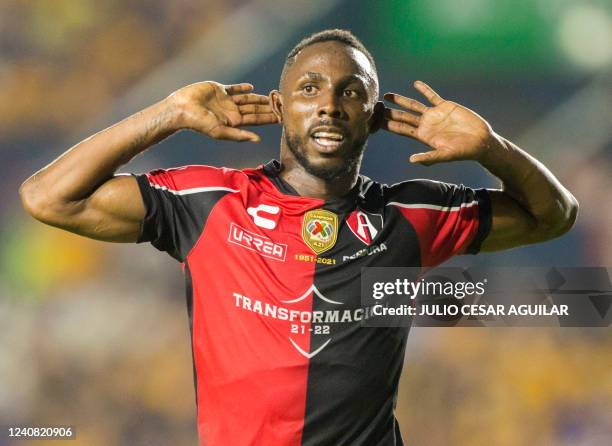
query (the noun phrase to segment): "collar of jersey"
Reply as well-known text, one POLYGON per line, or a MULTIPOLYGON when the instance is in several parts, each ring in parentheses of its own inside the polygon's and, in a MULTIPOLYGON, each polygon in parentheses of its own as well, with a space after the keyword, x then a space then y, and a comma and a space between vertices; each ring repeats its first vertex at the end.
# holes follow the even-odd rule
POLYGON ((274 159, 267 163, 260 165, 257 169, 262 171, 265 177, 269 182, 272 188, 276 193, 288 198, 288 197, 297 198, 301 201, 307 201, 314 208, 321 207, 339 213, 352 211, 356 205, 364 178, 360 174, 356 184, 348 193, 341 197, 336 197, 326 200, 310 197, 302 196, 289 184, 280 177, 281 165, 278 160, 274 159))

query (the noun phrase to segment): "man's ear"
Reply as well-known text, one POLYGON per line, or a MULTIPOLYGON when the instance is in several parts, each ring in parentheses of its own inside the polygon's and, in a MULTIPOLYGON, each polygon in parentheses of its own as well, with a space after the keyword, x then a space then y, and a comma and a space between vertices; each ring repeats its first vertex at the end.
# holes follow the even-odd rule
POLYGON ((269 95, 269 99, 273 112, 277 118, 279 123, 283 123, 282 116, 282 96, 278 90, 272 90, 269 95))
POLYGON ((377 101, 374 107, 373 112, 370 118, 368 123, 369 129, 370 134, 374 133, 380 129, 384 121, 384 115, 385 107, 383 101, 377 101))

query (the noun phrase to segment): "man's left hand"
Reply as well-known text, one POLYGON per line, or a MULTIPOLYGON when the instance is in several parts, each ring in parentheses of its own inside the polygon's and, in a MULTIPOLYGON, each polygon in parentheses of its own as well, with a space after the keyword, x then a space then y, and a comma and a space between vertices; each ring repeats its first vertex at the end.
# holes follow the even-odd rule
POLYGON ((432 150, 426 152, 414 154, 410 157, 410 162, 428 165, 443 162, 462 160, 479 160, 487 149, 495 142, 496 138, 491 126, 480 116, 462 105, 444 99, 426 84, 420 81, 416 81, 413 86, 425 96, 431 105, 427 106, 417 100, 394 93, 388 93, 384 95, 384 99, 403 108, 404 110, 385 108, 383 121, 381 127, 394 133, 413 138, 429 146, 432 150))

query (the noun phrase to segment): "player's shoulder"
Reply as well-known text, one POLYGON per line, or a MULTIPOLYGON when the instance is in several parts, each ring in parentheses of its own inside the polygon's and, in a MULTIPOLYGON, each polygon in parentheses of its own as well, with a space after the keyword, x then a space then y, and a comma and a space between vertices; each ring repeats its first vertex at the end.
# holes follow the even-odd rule
POLYGON ((465 191, 470 190, 462 184, 455 184, 429 179, 411 179, 388 185, 383 185, 382 192, 383 190, 384 199, 387 204, 406 205, 412 205, 416 204, 427 205, 442 206, 446 205, 456 197, 463 195, 465 191))
POLYGON ((167 189, 171 191, 181 191, 197 189, 238 189, 248 181, 247 169, 242 170, 226 167, 220 167, 208 165, 195 164, 182 166, 152 170, 145 175, 151 186, 159 188, 167 189))

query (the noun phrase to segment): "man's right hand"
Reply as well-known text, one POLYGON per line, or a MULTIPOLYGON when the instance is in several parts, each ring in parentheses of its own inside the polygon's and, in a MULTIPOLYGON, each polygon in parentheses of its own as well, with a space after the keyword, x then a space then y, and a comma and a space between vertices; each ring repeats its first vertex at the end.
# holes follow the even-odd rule
POLYGON ((225 85, 212 81, 205 81, 192 84, 182 88, 170 95, 167 99, 172 106, 176 107, 179 113, 179 122, 181 127, 197 131, 216 139, 222 139, 238 141, 249 141, 258 142, 260 139, 258 135, 250 131, 238 129, 239 126, 273 124, 278 122, 269 104, 269 100, 267 96, 252 93, 253 85, 246 83, 225 85))
POLYGON ((195 83, 180 89, 163 100, 80 142, 51 163, 37 172, 24 182, 20 189, 21 198, 26 211, 42 222, 91 238, 119 242, 131 242, 137 240, 145 210, 135 177, 115 175, 116 170, 135 156, 178 130, 188 128, 205 134, 213 138, 240 141, 260 141, 255 133, 236 127, 276 123, 277 119, 270 108, 267 97, 252 93, 253 87, 249 84, 224 85, 212 81, 195 83))

